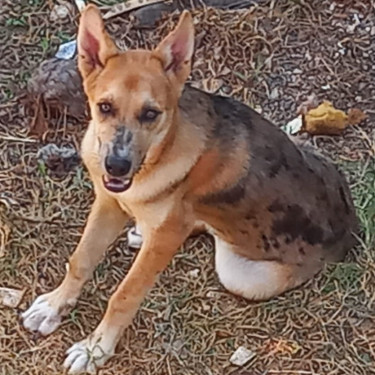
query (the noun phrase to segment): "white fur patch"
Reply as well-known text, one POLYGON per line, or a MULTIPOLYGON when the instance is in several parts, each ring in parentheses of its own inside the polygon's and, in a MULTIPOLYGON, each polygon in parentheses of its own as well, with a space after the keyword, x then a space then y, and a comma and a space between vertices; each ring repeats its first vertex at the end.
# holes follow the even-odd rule
POLYGON ((283 273, 281 273, 283 265, 270 261, 253 261, 240 256, 232 251, 230 245, 215 236, 216 251, 215 258, 216 270, 220 280, 224 287, 236 294, 252 300, 265 299, 269 298, 279 293, 285 286, 282 282, 283 273))
POLYGON ((67 352, 67 356, 63 366, 67 369, 69 369, 69 374, 76 374, 86 372, 96 374, 97 368, 102 366, 109 358, 113 356, 115 347, 115 342, 112 338, 99 335, 99 337, 94 333, 93 335, 80 342, 74 344, 67 352))
POLYGON ((51 306, 48 300, 48 295, 46 294, 38 297, 33 303, 30 308, 21 315, 23 319, 23 324, 25 328, 31 331, 35 331, 39 332, 43 335, 47 335, 51 333, 57 329, 61 322, 61 316, 56 309, 51 306))

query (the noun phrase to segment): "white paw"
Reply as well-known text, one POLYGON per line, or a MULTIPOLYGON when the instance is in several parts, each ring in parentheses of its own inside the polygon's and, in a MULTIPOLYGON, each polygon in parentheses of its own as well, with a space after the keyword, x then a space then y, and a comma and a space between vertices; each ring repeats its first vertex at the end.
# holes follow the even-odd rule
POLYGON ((140 249, 142 245, 143 241, 142 235, 139 228, 137 226, 130 228, 127 234, 128 242, 128 246, 135 249, 140 249))
POLYGON ((57 329, 61 322, 63 316, 66 315, 72 306, 72 303, 68 304, 65 300, 62 305, 53 303, 54 294, 53 292, 38 296, 29 309, 22 313, 23 324, 25 328, 31 331, 40 333, 43 335, 48 335, 57 329), (58 306, 60 307, 53 307, 58 306))
POLYGON ((99 339, 95 339, 93 335, 80 342, 76 343, 66 352, 67 356, 63 366, 67 369, 69 369, 68 374, 76 374, 84 372, 93 373, 95 374, 98 367, 101 367, 109 358, 113 356, 114 352, 114 347, 106 348, 103 341, 99 339))

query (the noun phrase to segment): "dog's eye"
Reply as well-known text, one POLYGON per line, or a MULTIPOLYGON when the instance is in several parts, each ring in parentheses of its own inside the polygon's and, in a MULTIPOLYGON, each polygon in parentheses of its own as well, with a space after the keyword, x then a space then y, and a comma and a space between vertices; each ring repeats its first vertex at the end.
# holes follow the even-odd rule
POLYGON ((140 118, 140 122, 153 122, 159 116, 160 112, 156 110, 152 109, 145 109, 141 114, 140 118))
POLYGON ((112 113, 113 109, 111 104, 106 102, 103 102, 98 104, 98 107, 101 113, 107 115, 111 113, 112 113))

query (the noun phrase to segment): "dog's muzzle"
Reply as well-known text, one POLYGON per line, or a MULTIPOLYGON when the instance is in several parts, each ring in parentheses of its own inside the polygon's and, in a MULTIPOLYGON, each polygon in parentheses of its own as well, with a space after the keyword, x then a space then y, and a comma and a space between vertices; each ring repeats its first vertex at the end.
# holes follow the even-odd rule
POLYGON ((129 177, 132 165, 131 161, 127 158, 122 157, 115 155, 108 155, 105 159, 105 169, 107 174, 103 176, 103 183, 106 189, 112 192, 116 193, 120 193, 125 191, 130 188, 132 181, 132 177, 129 177))

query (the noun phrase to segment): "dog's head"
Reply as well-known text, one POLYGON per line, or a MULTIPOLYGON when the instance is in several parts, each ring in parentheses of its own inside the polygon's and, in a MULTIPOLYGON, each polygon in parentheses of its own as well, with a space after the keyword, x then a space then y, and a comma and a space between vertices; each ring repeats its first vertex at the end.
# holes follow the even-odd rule
POLYGON ((98 145, 104 184, 107 189, 113 192, 122 192, 130 187, 133 177, 141 170, 143 165, 153 165, 157 162, 168 139, 173 134, 176 123, 175 118, 178 101, 185 82, 190 73, 194 42, 194 30, 191 15, 185 11, 181 16, 177 27, 153 51, 137 50, 120 52, 105 30, 99 10, 94 5, 88 5, 81 16, 78 36, 79 70, 82 76, 91 111, 92 121, 90 126, 94 126, 98 145))

